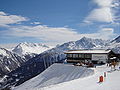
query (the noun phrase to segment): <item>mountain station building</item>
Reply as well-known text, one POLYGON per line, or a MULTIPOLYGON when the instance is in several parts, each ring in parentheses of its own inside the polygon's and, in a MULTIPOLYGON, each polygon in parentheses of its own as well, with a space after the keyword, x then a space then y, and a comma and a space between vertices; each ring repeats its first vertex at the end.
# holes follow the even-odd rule
POLYGON ((72 50, 65 52, 68 64, 69 63, 78 63, 83 62, 90 61, 96 64, 99 63, 104 63, 108 62, 113 59, 116 59, 117 57, 115 53, 111 50, 72 50))

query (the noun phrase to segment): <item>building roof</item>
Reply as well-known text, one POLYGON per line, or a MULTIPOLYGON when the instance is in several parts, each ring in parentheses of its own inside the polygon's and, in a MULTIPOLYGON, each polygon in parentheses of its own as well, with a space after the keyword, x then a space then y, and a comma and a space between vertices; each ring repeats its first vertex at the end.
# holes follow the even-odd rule
POLYGON ((67 54, 78 53, 82 53, 80 54, 85 53, 87 53, 96 54, 94 53, 99 54, 106 54, 110 52, 112 50, 71 50, 64 53, 67 54))

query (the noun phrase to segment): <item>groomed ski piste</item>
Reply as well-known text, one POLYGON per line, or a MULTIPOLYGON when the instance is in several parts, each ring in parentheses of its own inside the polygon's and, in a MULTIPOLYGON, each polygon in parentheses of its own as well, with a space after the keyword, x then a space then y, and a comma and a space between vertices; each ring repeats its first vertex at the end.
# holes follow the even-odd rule
POLYGON ((106 65, 97 66, 96 68, 89 68, 78 66, 69 65, 63 64, 54 64, 51 66, 42 73, 35 77, 30 80, 29 80, 17 87, 13 88, 13 90, 120 90, 120 84, 119 86, 120 80, 120 75, 119 66, 116 67, 116 70, 112 70, 111 67, 109 67, 106 65), (102 83, 99 82, 99 77, 102 76, 104 77, 104 78, 102 83), (105 78, 104 75, 104 73, 106 73, 106 77, 105 78))

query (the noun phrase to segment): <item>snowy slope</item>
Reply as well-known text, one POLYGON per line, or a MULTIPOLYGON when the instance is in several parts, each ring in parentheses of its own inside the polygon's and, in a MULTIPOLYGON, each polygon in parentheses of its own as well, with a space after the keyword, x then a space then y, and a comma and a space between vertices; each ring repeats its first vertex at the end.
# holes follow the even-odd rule
POLYGON ((33 54, 31 53, 35 54, 39 54, 51 48, 43 44, 31 43, 23 42, 25 43, 21 43, 16 46, 12 51, 22 56, 23 55, 33 54))
MULTIPOLYGON (((70 82, 65 82, 55 85, 53 85, 37 89, 32 89, 32 88, 28 90, 120 90, 120 84, 119 86, 120 82, 120 71, 116 70, 117 71, 111 71, 111 68, 109 68, 105 65, 106 66, 100 66, 94 69, 95 70, 95 74, 91 76, 83 78, 81 78, 69 81, 70 82), (105 79, 104 77, 104 82, 102 83, 98 83, 99 79, 98 80, 99 76, 103 75, 104 71, 105 72, 107 73, 107 77, 105 79)), ((22 90, 23 90, 25 89, 20 89, 22 90)), ((15 89, 18 90, 19 90, 19 89, 15 89)), ((118 70, 118 67, 117 68, 118 70)))
POLYGON ((15 88, 14 90, 37 90, 39 88, 52 85, 65 82, 70 81, 72 80, 81 78, 89 76, 94 74, 94 70, 88 69, 84 67, 75 66, 71 65, 61 64, 54 64, 51 66, 42 73, 35 77, 30 80, 29 80, 26 82, 15 88))

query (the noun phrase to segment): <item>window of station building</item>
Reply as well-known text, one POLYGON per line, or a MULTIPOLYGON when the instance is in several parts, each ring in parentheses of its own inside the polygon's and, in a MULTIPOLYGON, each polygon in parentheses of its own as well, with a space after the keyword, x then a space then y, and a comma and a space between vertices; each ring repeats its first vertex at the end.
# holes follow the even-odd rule
POLYGON ((85 58, 91 58, 91 55, 89 54, 85 54, 85 58))
POLYGON ((78 58, 79 56, 79 54, 75 54, 75 57, 78 58))
POLYGON ((66 54, 68 55, 66 56, 71 58, 72 56, 72 54, 66 54))
POLYGON ((78 58, 78 54, 73 54, 73 58, 78 58))
POLYGON ((68 56, 72 58, 74 56, 72 54, 68 54, 70 55, 68 56))
POLYGON ((68 55, 67 53, 67 57, 70 57, 69 53, 68 55))
POLYGON ((75 58, 75 56, 77 55, 73 54, 73 58, 75 58))
POLYGON ((79 54, 79 58, 84 58, 84 54, 79 54))
POLYGON ((84 54, 82 54, 82 58, 84 58, 84 54))
POLYGON ((82 54, 79 54, 79 58, 83 57, 82 56, 82 54))

